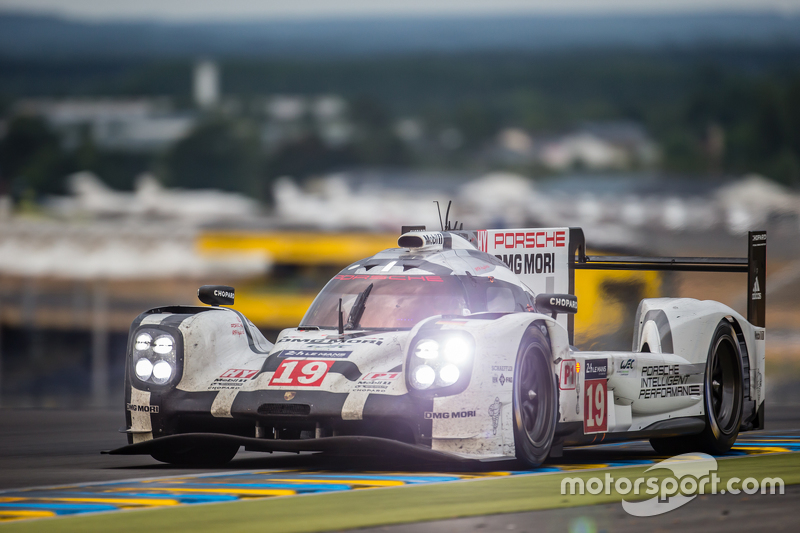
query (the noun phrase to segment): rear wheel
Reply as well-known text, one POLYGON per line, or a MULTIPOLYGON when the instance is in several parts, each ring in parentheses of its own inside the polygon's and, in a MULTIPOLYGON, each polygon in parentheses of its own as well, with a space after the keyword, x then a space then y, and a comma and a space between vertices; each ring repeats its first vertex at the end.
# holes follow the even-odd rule
POLYGON ((539 329, 533 328, 528 331, 523 339, 516 361, 513 399, 514 419, 514 433, 517 458, 532 467, 538 466, 547 458, 552 444, 557 418, 557 394, 555 378, 551 368, 551 353, 549 343, 546 337, 539 329))
POLYGON ((238 444, 222 443, 216 443, 212 445, 198 445, 188 446, 167 450, 160 450, 151 454, 153 458, 159 461, 171 464, 189 466, 220 466, 226 464, 231 461, 238 451, 240 446, 238 444))
POLYGON ((650 440, 652 446, 659 454, 671 455, 695 451, 718 455, 727 453, 735 442, 741 426, 743 398, 743 377, 742 362, 734 329, 728 320, 722 320, 717 327, 710 347, 705 374, 704 395, 706 424, 704 430, 699 435, 654 439, 650 440))

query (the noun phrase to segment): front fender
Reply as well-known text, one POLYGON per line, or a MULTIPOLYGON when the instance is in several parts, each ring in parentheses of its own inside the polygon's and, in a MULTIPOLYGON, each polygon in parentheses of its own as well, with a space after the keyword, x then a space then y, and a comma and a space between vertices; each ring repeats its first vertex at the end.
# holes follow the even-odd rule
POLYGON ((531 327, 545 326, 551 341, 553 354, 553 372, 557 367, 555 361, 569 353, 568 334, 552 317, 536 313, 514 313, 499 316, 480 316, 433 319, 429 324, 437 323, 443 331, 454 330, 468 332, 475 340, 475 356, 471 379, 466 389, 456 395, 434 398, 433 440, 432 445, 434 450, 457 454, 466 457, 515 456, 513 426, 513 380, 517 353, 524 334, 531 327))

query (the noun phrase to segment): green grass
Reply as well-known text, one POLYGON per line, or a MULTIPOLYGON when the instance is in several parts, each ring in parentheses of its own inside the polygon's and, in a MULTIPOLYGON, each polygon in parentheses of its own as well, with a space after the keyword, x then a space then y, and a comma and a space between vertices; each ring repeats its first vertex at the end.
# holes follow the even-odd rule
MULTIPOLYGON (((340 493, 243 501, 221 504, 197 505, 29 521, 13 522, 0 527, 1 533, 46 531, 51 532, 103 532, 180 531, 226 533, 245 531, 315 532, 482 515, 619 502, 623 496, 615 494, 561 496, 560 487, 563 477, 602 477, 605 471, 575 471, 534 476, 512 476, 442 484, 381 489, 357 490, 340 493)), ((800 483, 800 454, 777 454, 720 460, 717 474, 724 481, 733 476, 744 478, 781 477, 787 485, 800 483)), ((615 479, 624 476, 634 479, 642 475, 648 466, 614 469, 609 471, 615 479)), ((667 471, 660 468, 646 476, 663 477, 667 471)), ((649 499, 651 495, 641 494, 638 499, 649 499)))

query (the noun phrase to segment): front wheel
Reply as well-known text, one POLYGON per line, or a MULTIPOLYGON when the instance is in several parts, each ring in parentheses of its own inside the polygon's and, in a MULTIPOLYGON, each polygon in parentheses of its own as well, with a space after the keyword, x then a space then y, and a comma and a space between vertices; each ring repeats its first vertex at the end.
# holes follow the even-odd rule
POLYGON ((710 348, 705 372, 704 395, 706 425, 701 433, 693 436, 650 439, 651 444, 657 452, 666 455, 672 455, 694 451, 708 453, 714 455, 721 455, 729 452, 738 437, 742 416, 743 394, 743 373, 741 356, 733 327, 727 320, 722 320, 716 328, 710 348))
POLYGON ((529 466, 534 467, 539 466, 548 456, 553 440, 557 418, 557 391, 555 377, 552 370, 550 345, 546 337, 538 328, 532 328, 524 335, 516 360, 513 402, 515 447, 517 458, 529 466))

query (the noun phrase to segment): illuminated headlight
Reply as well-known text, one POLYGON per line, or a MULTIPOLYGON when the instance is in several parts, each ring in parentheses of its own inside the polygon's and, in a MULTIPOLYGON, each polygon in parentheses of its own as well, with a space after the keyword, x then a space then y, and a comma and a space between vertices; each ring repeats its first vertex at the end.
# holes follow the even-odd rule
POLYGON ((436 374, 433 368, 427 365, 423 365, 416 368, 412 375, 413 377, 413 383, 416 388, 423 389, 427 388, 435 382, 436 374))
POLYGON ((131 378, 149 385, 167 386, 174 381, 180 370, 179 353, 181 349, 180 339, 175 337, 175 333, 168 332, 156 327, 144 327, 134 333, 131 341, 129 365, 129 374, 131 378))
POLYGON ((167 362, 163 360, 160 360, 153 365, 152 370, 153 377, 153 381, 158 384, 163 384, 167 382, 172 375, 173 370, 171 365, 167 362))
POLYGON ((153 351, 158 354, 164 355, 170 353, 174 348, 174 339, 169 335, 162 335, 155 340, 153 347, 153 351))
POLYGON ((144 333, 140 333, 136 338, 134 348, 138 351, 145 351, 151 347, 152 338, 150 334, 144 333))
POLYGON ((460 364, 466 361, 470 357, 471 347, 467 341, 461 337, 454 337, 446 341, 444 345, 444 355, 446 360, 451 363, 460 364))
POLYGON ((431 339, 427 339, 419 342, 416 347, 415 352, 416 356, 422 359, 436 359, 439 354, 439 343, 436 341, 431 339))
POLYGON ((140 358, 135 365, 135 371, 137 376, 140 380, 145 381, 150 378, 153 372, 153 365, 148 359, 144 358, 140 358))
POLYGON ((439 376, 442 381, 444 385, 448 386, 453 384, 457 381, 460 375, 460 372, 457 366, 453 364, 447 364, 439 370, 439 376))
POLYGON ((409 356, 407 370, 410 388, 419 390, 443 388, 451 387, 463 381, 471 375, 473 363, 474 347, 474 341, 470 335, 465 332, 437 332, 436 338, 423 338, 414 345, 409 356))

